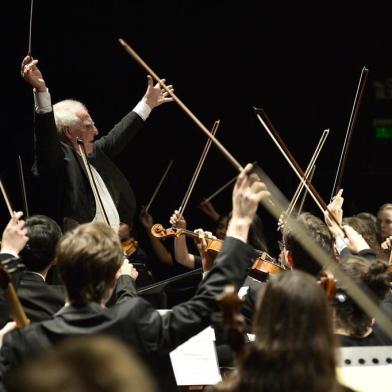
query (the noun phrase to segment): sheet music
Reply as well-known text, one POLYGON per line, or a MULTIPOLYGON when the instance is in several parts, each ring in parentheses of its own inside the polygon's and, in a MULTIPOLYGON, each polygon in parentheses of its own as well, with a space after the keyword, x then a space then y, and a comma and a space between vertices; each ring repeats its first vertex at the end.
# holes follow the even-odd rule
POLYGON ((214 385, 221 381, 214 341, 215 341, 215 334, 212 328, 208 327, 171 352, 170 356, 177 384, 178 386, 189 385, 214 385))
POLYGON ((392 391, 392 380, 391 376, 392 372, 392 365, 383 365, 381 366, 352 366, 338 367, 337 370, 338 380, 343 384, 353 389, 358 392, 388 392, 392 391))

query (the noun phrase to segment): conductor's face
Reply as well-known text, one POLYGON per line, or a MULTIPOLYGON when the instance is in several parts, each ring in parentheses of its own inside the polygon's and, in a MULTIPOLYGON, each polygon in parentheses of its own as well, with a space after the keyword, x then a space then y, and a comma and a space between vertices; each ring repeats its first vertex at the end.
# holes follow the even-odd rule
POLYGON ((80 120, 79 123, 68 127, 68 138, 75 149, 78 150, 78 146, 77 141, 78 138, 82 140, 84 144, 87 155, 91 154, 93 150, 93 146, 94 138, 98 135, 98 131, 94 124, 94 123, 89 114, 85 109, 79 108, 75 113, 80 120))

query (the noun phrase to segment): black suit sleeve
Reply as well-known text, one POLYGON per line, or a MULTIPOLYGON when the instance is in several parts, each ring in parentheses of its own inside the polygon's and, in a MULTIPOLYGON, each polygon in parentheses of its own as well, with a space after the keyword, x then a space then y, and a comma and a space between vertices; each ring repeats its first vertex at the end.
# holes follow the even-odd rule
POLYGON ((146 311, 145 307, 140 307, 137 315, 139 332, 143 339, 146 351, 162 354, 166 354, 202 330, 210 324, 210 317, 212 313, 218 311, 219 307, 216 301, 216 296, 221 293, 227 284, 233 283, 238 291, 245 278, 253 257, 253 248, 239 240, 228 236, 225 241, 223 249, 216 259, 214 267, 202 282, 193 298, 186 302, 176 306, 170 311, 161 317, 158 312, 152 310, 146 311))
POLYGON ((120 120, 122 121, 117 124, 114 127, 108 134, 102 137, 93 144, 100 149, 108 156, 112 158, 120 153, 143 126, 144 122, 140 116, 136 112, 132 111, 120 120))
POLYGON ((137 296, 137 291, 135 285, 135 281, 128 275, 121 275, 118 280, 114 291, 110 299, 107 304, 108 307, 110 307, 117 304, 127 300, 130 298, 137 296))
POLYGON ((62 163, 64 158, 64 153, 61 147, 61 143, 59 137, 56 126, 53 111, 43 114, 35 113, 34 136, 34 174, 53 173, 57 170, 62 163))

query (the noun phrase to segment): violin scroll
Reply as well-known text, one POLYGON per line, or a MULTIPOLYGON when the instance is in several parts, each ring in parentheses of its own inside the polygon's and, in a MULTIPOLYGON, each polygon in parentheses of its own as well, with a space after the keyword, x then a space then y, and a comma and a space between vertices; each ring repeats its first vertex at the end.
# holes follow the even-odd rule
POLYGON ((178 237, 182 232, 181 230, 177 229, 170 228, 166 229, 160 224, 158 223, 159 224, 154 224, 151 228, 151 234, 155 237, 163 239, 169 237, 178 237))

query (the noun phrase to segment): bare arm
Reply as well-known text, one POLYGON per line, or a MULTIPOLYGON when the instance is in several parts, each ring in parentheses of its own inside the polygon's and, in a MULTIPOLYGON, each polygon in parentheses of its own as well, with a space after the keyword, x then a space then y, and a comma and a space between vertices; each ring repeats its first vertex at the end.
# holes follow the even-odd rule
POLYGON ((153 218, 143 207, 139 215, 139 219, 142 224, 146 230, 152 247, 154 252, 158 258, 163 264, 172 265, 173 263, 172 255, 171 254, 162 243, 160 239, 152 235, 151 231, 151 227, 154 225, 153 218))
MULTIPOLYGON (((194 269, 195 267, 195 255, 189 253, 185 235, 180 236, 175 238, 174 242, 175 258, 177 262, 189 268, 194 269)), ((172 215, 170 219, 170 224, 174 225, 176 224, 179 229, 186 229, 186 222, 183 216, 180 218, 179 212, 177 209, 172 215)))

